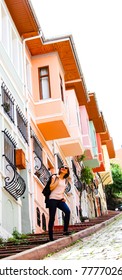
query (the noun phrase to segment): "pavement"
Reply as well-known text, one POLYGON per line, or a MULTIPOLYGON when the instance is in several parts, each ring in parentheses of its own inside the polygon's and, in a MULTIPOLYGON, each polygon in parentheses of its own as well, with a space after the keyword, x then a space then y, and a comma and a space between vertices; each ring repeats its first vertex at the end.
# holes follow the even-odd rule
POLYGON ((75 243, 75 244, 69 246, 59 251, 59 252, 47 255, 44 259, 47 260, 81 260, 79 259, 86 260, 118 260, 122 259, 122 215, 121 215, 115 220, 113 220, 113 222, 107 225, 103 228, 96 232, 86 237, 78 239, 75 243))

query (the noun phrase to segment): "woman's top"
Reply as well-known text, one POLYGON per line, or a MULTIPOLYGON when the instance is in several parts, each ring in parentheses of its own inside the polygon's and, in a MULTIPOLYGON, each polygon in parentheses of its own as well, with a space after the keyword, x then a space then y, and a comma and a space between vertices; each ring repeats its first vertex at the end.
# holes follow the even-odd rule
POLYGON ((49 198, 49 199, 53 199, 60 200, 64 198, 64 194, 66 186, 66 181, 67 180, 63 179, 58 178, 58 183, 56 187, 52 190, 50 195, 49 198))

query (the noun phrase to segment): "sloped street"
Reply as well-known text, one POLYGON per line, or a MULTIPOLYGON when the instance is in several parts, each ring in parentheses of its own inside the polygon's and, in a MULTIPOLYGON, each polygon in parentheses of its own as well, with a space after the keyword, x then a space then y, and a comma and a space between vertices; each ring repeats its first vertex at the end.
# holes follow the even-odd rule
POLYGON ((54 259, 57 260, 81 260, 79 259, 86 260, 117 260, 122 259, 122 214, 119 218, 103 228, 96 233, 95 233, 77 241, 74 245, 66 248, 50 256, 48 256, 44 259, 52 260, 54 259))

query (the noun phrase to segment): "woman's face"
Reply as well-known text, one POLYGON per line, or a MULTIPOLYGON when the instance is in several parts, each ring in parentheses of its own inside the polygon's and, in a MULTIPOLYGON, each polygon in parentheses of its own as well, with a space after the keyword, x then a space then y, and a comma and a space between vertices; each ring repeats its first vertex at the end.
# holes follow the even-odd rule
POLYGON ((61 167, 60 169, 61 173, 66 174, 69 172, 69 168, 64 166, 65 167, 61 167))

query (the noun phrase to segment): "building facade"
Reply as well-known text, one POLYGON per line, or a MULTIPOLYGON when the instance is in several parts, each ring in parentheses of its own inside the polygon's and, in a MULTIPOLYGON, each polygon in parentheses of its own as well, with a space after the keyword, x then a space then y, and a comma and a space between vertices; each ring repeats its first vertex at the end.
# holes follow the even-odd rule
MULTIPOLYGON (((44 197, 43 198, 42 191, 51 173, 58 173, 58 170, 62 164, 66 164, 70 167, 71 182, 66 189, 65 195, 67 203, 71 210, 71 216, 70 223, 73 224, 81 222, 81 218, 91 218, 107 213, 107 208, 104 190, 104 186, 112 181, 110 169, 110 158, 114 158, 114 146, 102 114, 99 110, 96 99, 95 93, 88 93, 72 36, 66 36, 50 40, 45 40, 44 36, 39 24, 32 6, 31 1, 26 1, 22 0, 18 2, 10 0, 0 0, 0 53, 1 57, 0 68, 0 82, 1 86, 0 101, 0 194, 0 236, 6 237, 12 234, 15 228, 20 232, 28 233, 33 232, 37 233, 42 232, 48 229, 48 219, 49 215, 48 210, 45 206, 44 197), (94 178, 90 186, 81 182, 80 177, 83 168, 87 166, 91 168, 94 178), (80 155, 85 155, 85 158, 80 162, 77 160, 80 155)), ((61 211, 57 211, 55 224, 63 224, 63 216, 61 211)))

